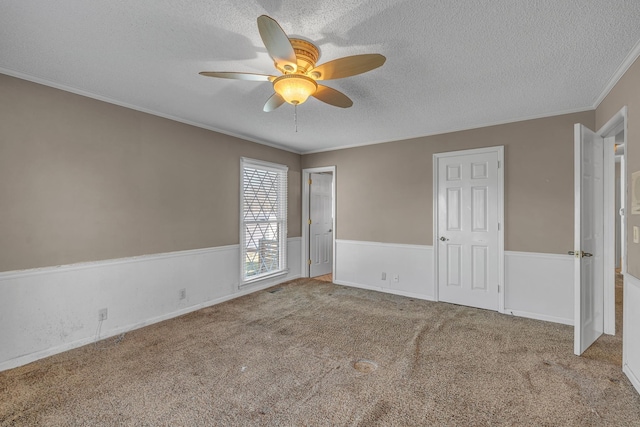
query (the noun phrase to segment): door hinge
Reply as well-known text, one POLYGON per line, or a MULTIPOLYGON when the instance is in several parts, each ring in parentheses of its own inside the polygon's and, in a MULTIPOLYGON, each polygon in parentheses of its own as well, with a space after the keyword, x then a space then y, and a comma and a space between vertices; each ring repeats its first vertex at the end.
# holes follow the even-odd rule
POLYGON ((312 185, 312 179, 309 179, 308 182, 309 185, 312 185))
POLYGON ((311 265, 312 263, 311 259, 308 260, 308 265, 311 265))
POLYGON ((499 221, 498 223, 498 230, 499 232, 501 228, 501 224, 499 221))
POLYGON ((501 287, 502 286, 498 285, 498 293, 502 292, 501 291, 501 287))
POLYGON ((312 220, 310 218, 308 221, 309 226, 310 225, 312 224, 312 220))
POLYGON ((498 169, 502 168, 501 167, 501 161, 496 162, 498 163, 498 169))

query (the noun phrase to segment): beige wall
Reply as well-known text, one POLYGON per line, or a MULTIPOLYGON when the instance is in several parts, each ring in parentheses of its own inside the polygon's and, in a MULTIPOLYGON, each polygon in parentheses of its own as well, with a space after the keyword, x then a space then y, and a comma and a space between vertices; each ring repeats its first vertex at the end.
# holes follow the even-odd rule
POLYGON ((505 146, 505 250, 549 253, 565 253, 573 248, 573 124, 579 122, 593 128, 595 121, 595 111, 590 111, 408 140, 302 156, 302 168, 337 165, 337 238, 392 243, 432 245, 432 202, 432 158, 434 153, 501 145, 505 146))
MULTIPOLYGON (((596 110, 596 128, 598 129, 602 126, 622 108, 626 105, 628 109, 627 158, 628 164, 626 181, 629 186, 631 173, 640 170, 640 59, 636 61, 614 87, 596 110)), ((633 244, 633 226, 640 226, 640 215, 627 215, 628 253, 627 251, 628 271, 633 275, 640 278, 640 244, 633 244)), ((626 211, 630 212, 630 202, 628 198, 626 211)), ((628 187, 627 193, 630 194, 631 187, 628 187)))
POLYGON ((300 236, 300 155, 287 152, 43 86, 0 74, 0 271, 4 271, 233 244, 239 243, 239 158, 243 156, 289 165, 289 237, 300 236))

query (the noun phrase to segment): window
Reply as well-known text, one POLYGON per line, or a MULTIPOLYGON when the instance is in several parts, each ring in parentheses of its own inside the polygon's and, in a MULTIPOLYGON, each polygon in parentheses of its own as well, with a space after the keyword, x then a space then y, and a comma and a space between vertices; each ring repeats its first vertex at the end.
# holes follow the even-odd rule
POLYGON ((286 273, 287 215, 287 166, 243 158, 241 158, 240 215, 241 283, 247 283, 273 275, 286 273))

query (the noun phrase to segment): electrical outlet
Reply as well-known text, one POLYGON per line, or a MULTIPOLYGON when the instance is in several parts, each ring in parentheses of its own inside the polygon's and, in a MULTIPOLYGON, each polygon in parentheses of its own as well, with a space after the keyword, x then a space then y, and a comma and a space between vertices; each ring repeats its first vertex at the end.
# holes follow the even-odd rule
POLYGON ((99 321, 103 321, 107 319, 108 315, 108 311, 107 308, 102 308, 104 309, 100 309, 98 313, 98 319, 99 321))
POLYGON ((182 300, 186 298, 186 290, 185 288, 181 288, 179 292, 179 299, 182 300))
POLYGON ((381 275, 381 280, 386 280, 386 272, 382 272, 381 275))
POLYGON ((397 274, 396 273, 393 277, 393 281, 397 283, 398 281, 399 283, 399 275, 397 274))

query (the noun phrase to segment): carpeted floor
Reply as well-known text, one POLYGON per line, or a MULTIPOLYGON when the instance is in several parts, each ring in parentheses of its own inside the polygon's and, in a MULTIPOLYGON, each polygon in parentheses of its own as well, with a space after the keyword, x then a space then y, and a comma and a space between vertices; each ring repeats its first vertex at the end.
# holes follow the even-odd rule
POLYGON ((417 426, 421 425, 496 426, 640 426, 640 397, 621 371, 621 335, 603 337, 581 357, 572 355, 573 327, 520 318, 449 304, 428 302, 305 279, 301 279, 128 333, 122 340, 110 339, 0 373, 0 426, 417 426))

